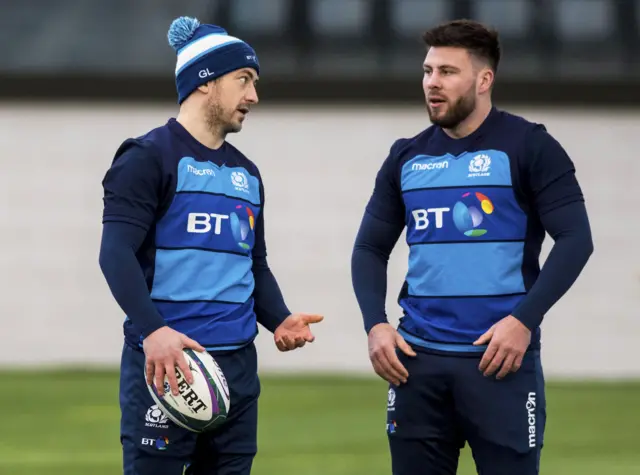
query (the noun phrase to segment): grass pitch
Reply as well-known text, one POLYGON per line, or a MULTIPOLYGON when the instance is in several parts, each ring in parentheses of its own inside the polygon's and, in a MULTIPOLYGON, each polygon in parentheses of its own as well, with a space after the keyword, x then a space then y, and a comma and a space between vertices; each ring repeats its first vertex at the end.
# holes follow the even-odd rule
MULTIPOLYGON (((390 475, 390 465, 385 430, 386 386, 381 380, 347 377, 262 376, 263 389, 260 402, 259 453, 255 461, 253 475, 390 475)), ((120 460, 117 373, 74 371, 40 372, 4 371, 0 376, 4 390, 0 392, 0 475, 111 475, 122 473, 120 460)), ((640 383, 554 383, 547 386, 548 419, 541 473, 547 475, 626 475, 640 472, 640 451, 637 446, 640 435, 640 383)), ((469 450, 465 448, 461 459, 459 475, 476 474, 469 450)))

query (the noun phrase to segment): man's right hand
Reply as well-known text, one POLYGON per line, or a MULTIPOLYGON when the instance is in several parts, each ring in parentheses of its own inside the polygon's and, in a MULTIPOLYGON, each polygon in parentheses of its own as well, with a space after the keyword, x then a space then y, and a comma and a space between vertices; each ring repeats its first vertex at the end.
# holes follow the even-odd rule
POLYGON ((406 383, 409 374, 398 358, 396 352, 396 346, 407 355, 412 357, 417 355, 414 351, 399 333, 389 323, 381 323, 372 327, 368 336, 369 356, 375 371, 378 375, 387 381, 397 386, 401 383, 406 383))
POLYGON ((159 396, 164 396, 164 385, 165 373, 168 378, 172 393, 177 396, 179 394, 175 367, 179 367, 189 384, 193 384, 193 377, 183 353, 183 348, 189 348, 199 352, 206 351, 202 346, 185 335, 165 326, 153 332, 143 340, 143 349, 146 356, 146 380, 149 385, 155 378, 155 385, 159 396))

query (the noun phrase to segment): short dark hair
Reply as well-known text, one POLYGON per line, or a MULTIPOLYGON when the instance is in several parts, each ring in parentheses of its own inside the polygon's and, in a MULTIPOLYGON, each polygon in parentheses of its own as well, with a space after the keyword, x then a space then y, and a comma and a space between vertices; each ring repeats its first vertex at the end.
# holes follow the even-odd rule
POLYGON ((487 61, 494 72, 497 72, 501 54, 498 32, 474 20, 462 19, 447 22, 436 26, 427 31, 421 36, 427 47, 458 47, 466 49, 469 53, 479 58, 487 61))

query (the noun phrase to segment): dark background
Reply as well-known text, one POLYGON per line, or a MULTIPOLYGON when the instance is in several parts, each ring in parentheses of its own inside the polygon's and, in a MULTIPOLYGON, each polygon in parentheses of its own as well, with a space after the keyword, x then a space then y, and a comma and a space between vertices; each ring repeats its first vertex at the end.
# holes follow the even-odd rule
POLYGON ((203 23, 215 23, 255 46, 262 66, 260 98, 271 103, 394 103, 422 101, 421 66, 425 50, 420 38, 422 31, 442 21, 457 18, 475 18, 499 29, 504 50, 495 93, 496 101, 535 105, 629 107, 640 106, 640 59, 639 48, 640 0, 190 0, 0 0, 0 95, 3 100, 36 100, 176 101, 173 74, 175 55, 165 36, 172 19, 182 15, 195 16, 203 23))

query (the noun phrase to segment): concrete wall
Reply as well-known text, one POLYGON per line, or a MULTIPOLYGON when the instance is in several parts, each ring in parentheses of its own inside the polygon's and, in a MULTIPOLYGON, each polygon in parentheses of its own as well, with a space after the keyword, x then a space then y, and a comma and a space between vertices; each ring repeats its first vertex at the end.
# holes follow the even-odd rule
MULTIPOLYGON (((129 108, 92 105, 45 106, 37 105, 0 105, 0 189, 2 193, 0 251, 3 297, 0 301, 0 365, 81 363, 117 363, 121 346, 121 312, 112 299, 97 264, 101 224, 101 180, 117 146, 126 137, 141 134, 176 112, 174 105, 129 108)), ((360 315, 351 288, 349 268, 351 246, 378 167, 396 136, 411 136, 429 124, 423 108, 279 109, 261 105, 249 118, 242 133, 229 139, 261 166, 267 190, 267 241, 271 264, 293 310, 324 313, 327 320, 316 328, 317 342, 304 350, 282 355, 273 348, 271 336, 265 330, 258 339, 263 370, 370 370, 360 315)), ((640 196, 636 186, 640 177, 640 161, 636 155, 640 129, 640 113, 611 113, 583 111, 512 110, 547 125, 575 160, 588 203, 597 250, 576 286, 549 314, 544 325, 544 359, 548 376, 603 377, 640 376, 640 361, 636 348, 640 334, 640 253, 638 249, 640 196)), ((394 252, 390 266, 389 313, 395 321, 399 315, 395 299, 404 276, 407 251, 402 241, 394 252)))

